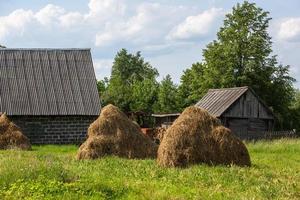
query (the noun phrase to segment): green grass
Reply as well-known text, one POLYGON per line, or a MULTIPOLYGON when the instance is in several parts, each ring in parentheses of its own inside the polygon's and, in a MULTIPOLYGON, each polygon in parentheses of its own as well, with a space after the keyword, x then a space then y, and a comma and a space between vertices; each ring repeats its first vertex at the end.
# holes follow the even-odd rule
POLYGON ((17 151, 0 151, 0 199, 215 199, 300 199, 300 140, 280 140, 268 142, 247 143, 249 149, 253 166, 248 168, 218 166, 196 165, 186 169, 165 169, 156 165, 155 160, 131 160, 109 157, 92 161, 78 161, 74 159, 77 150, 76 146, 34 146, 32 151, 25 152, 17 151))

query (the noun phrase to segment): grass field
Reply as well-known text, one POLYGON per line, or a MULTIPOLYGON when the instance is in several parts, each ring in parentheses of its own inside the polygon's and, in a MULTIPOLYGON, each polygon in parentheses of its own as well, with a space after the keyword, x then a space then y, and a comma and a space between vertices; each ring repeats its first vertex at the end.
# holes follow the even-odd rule
POLYGON ((0 199, 127 199, 300 199, 300 139, 296 140, 280 140, 269 142, 248 143, 248 146, 253 164, 252 168, 226 167, 222 166, 212 167, 205 165, 196 165, 186 169, 164 169, 157 166, 154 160, 129 160, 112 157, 91 161, 78 161, 74 159, 77 150, 76 146, 34 146, 32 151, 27 152, 13 151, 0 151, 0 199))

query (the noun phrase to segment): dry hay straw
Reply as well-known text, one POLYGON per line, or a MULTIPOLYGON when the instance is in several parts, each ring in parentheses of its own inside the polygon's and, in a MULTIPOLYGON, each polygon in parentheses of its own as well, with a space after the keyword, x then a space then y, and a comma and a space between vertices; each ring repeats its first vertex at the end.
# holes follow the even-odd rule
POLYGON ((211 165, 221 164, 226 165, 234 164, 240 166, 249 166, 251 165, 249 153, 243 142, 233 135, 230 130, 222 126, 219 120, 210 115, 207 111, 197 107, 192 106, 185 109, 183 113, 179 117, 167 131, 159 147, 157 161, 159 165, 166 167, 185 167, 191 164, 204 163, 211 165))
POLYGON ((162 127, 157 127, 155 128, 146 128, 142 129, 143 134, 147 136, 154 142, 157 144, 161 144, 159 143, 161 142, 164 135, 167 129, 162 127))
POLYGON ((120 157, 131 158, 136 158, 140 159, 147 158, 155 158, 157 153, 157 145, 148 137, 142 133, 139 126, 133 122, 122 112, 116 107, 112 105, 108 105, 102 109, 101 113, 98 119, 91 124, 88 130, 88 139, 80 146, 79 151, 77 155, 77 159, 94 159, 108 155, 115 155, 120 157))
POLYGON ((29 150, 31 149, 31 145, 28 138, 27 138, 15 124, 9 120, 6 114, 5 113, 0 116, 0 149, 14 149, 29 150))
POLYGON ((157 128, 156 128, 152 131, 154 132, 153 135, 154 135, 153 137, 156 142, 156 143, 160 144, 161 143, 164 136, 167 130, 168 129, 163 127, 159 127, 157 128))

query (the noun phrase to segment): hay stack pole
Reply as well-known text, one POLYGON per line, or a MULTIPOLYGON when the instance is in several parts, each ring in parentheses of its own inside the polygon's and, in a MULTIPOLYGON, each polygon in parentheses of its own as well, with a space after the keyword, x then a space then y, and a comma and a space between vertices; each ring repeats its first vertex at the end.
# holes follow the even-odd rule
POLYGON ((148 137, 143 134, 139 126, 131 121, 127 116, 116 107, 112 105, 108 105, 102 109, 101 113, 98 119, 91 124, 88 130, 88 138, 80 147, 77 155, 77 159, 94 159, 102 157, 108 155, 113 155, 121 157, 130 158, 137 158, 141 159, 146 158, 152 158, 156 157, 157 149, 157 145, 148 137))
POLYGON ((207 111, 194 106, 192 106, 185 109, 183 113, 177 118, 171 127, 167 130, 159 148, 157 161, 159 165, 166 167, 185 167, 192 164, 202 163, 206 163, 210 165, 220 164, 227 165, 233 164, 241 166, 250 166, 251 164, 249 154, 244 144, 232 134, 230 130, 222 126, 219 120, 210 115, 207 111))
POLYGON ((29 150, 31 149, 31 145, 28 138, 23 134, 19 127, 17 127, 14 123, 9 120, 6 114, 7 113, 5 113, 0 116, 0 149, 12 149, 29 150))

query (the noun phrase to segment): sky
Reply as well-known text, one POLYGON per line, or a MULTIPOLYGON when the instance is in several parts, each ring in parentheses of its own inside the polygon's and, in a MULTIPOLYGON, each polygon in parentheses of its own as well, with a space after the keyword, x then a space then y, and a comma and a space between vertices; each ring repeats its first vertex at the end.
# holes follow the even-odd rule
MULTIPOLYGON (((214 40, 226 14, 230 12, 233 6, 242 1, 226 0, 150 0, 146 1, 130 0, 21 0, 0 0, 0 44, 10 48, 91 48, 96 76, 99 80, 109 76, 113 60, 116 54, 121 48, 126 48, 131 54, 141 50, 142 55, 152 66, 157 68, 160 74, 160 79, 170 73, 175 83, 179 83, 184 70, 190 67, 193 63, 202 61, 202 52, 208 43, 214 40)), ((291 75, 298 80, 294 86, 300 88, 300 6, 300 0, 258 0, 253 2, 266 11, 269 11, 272 18, 268 32, 272 37, 274 54, 278 56, 279 63, 291 66, 291 75)))

